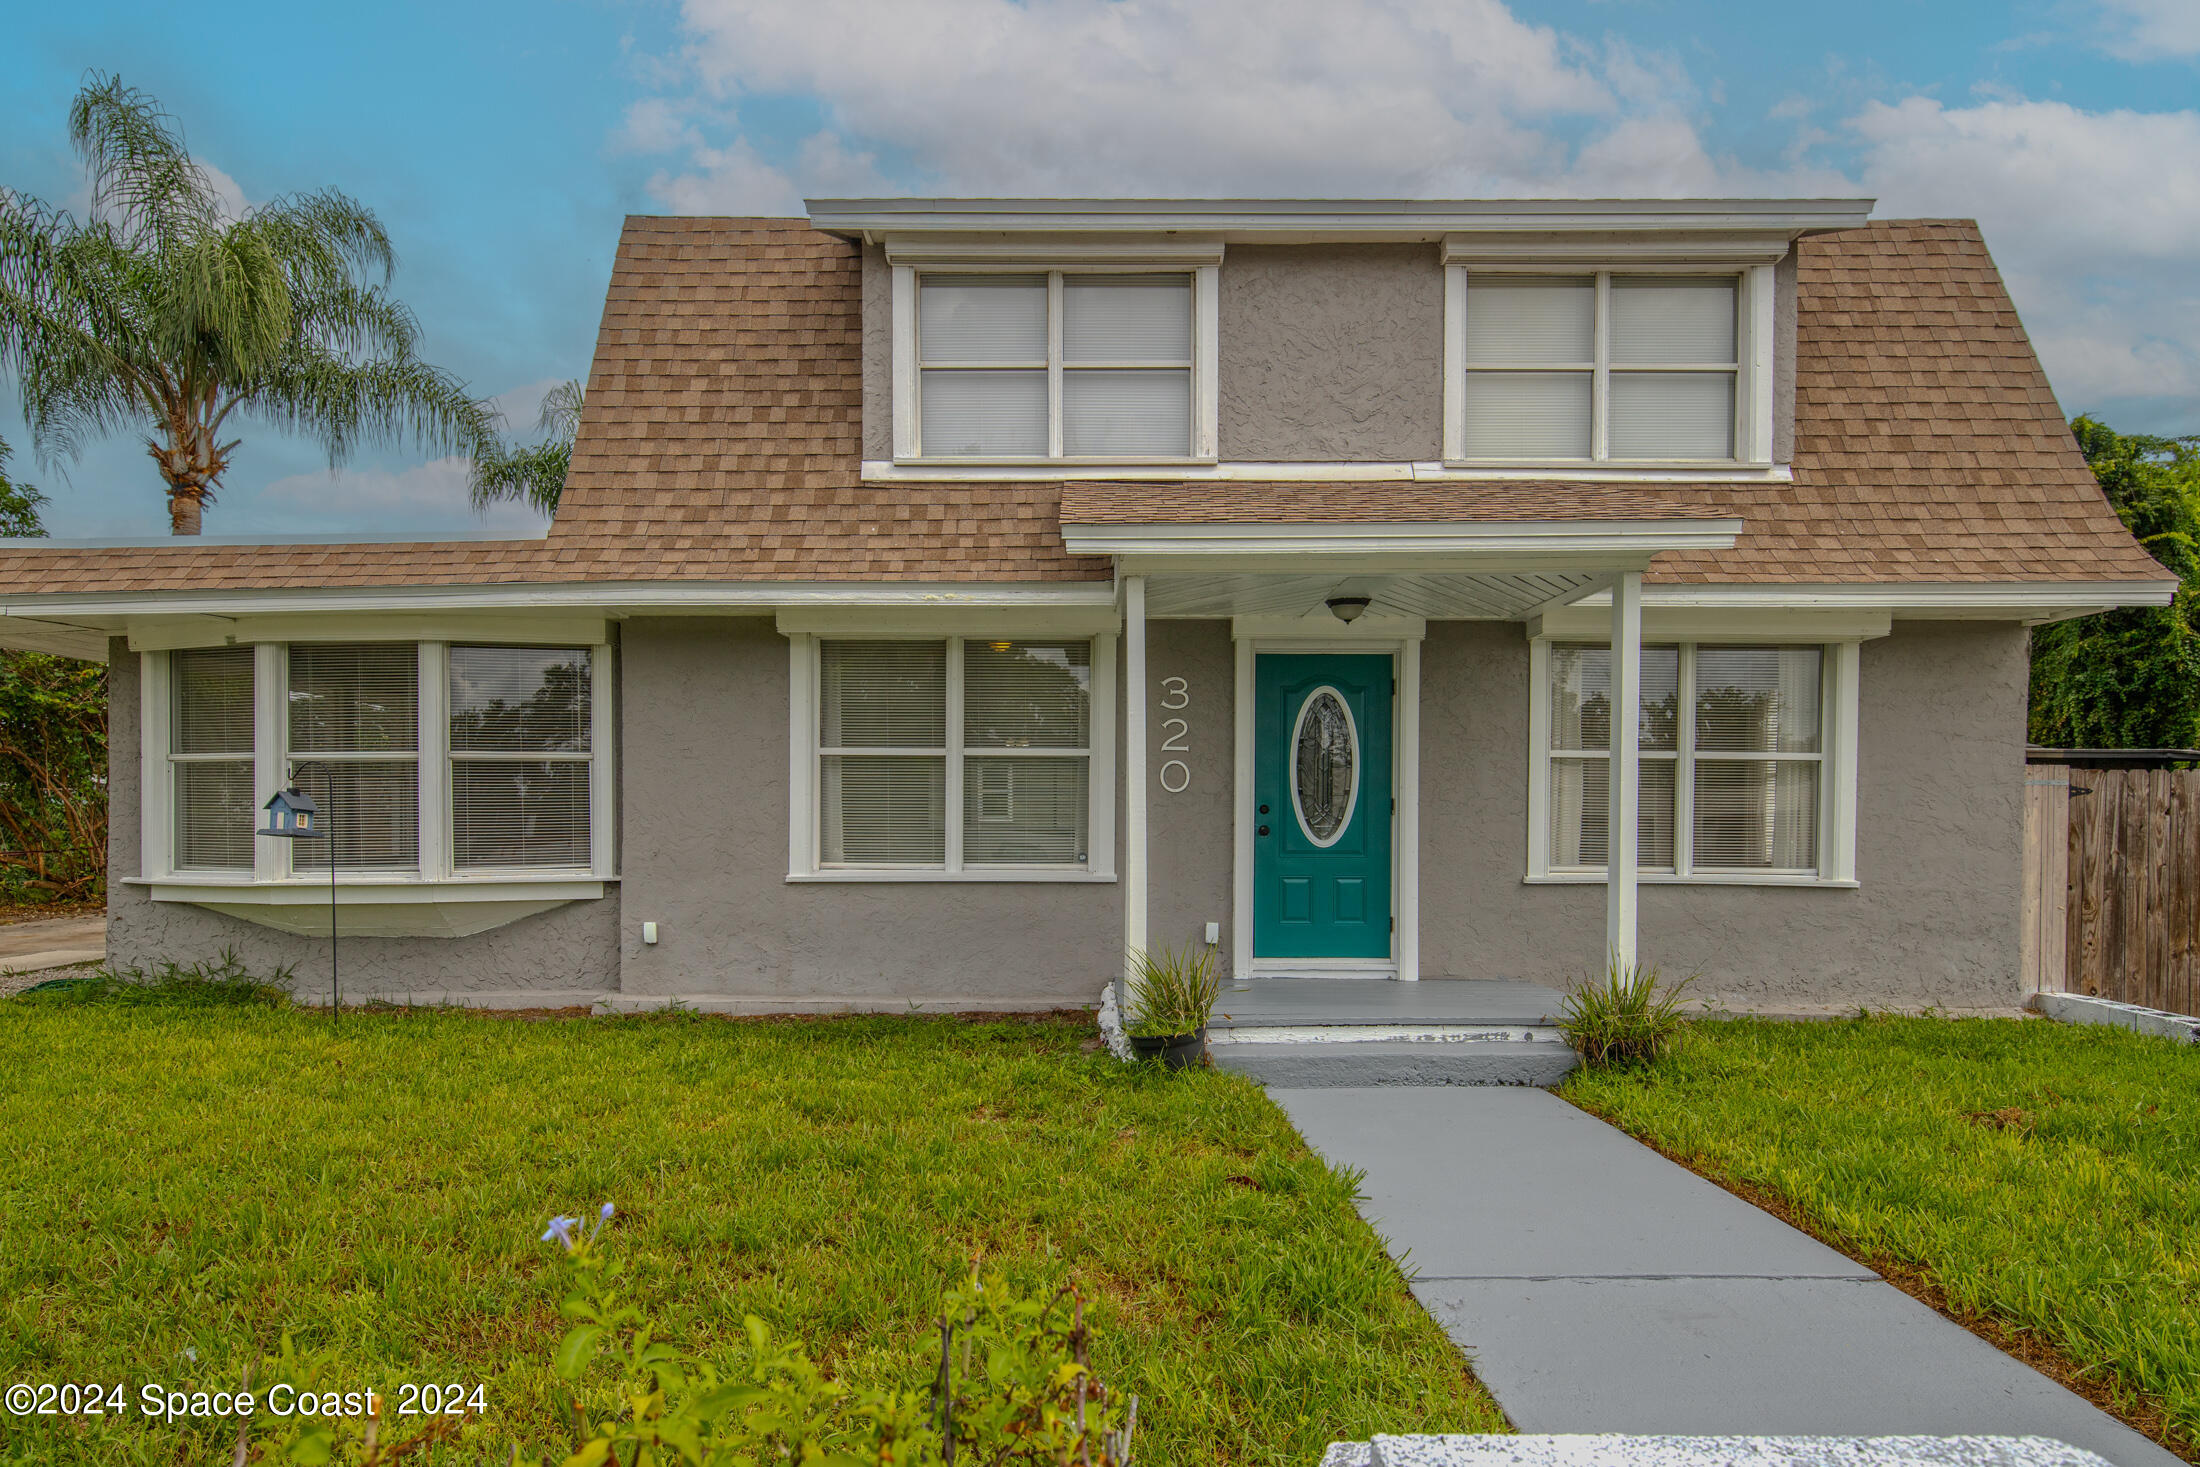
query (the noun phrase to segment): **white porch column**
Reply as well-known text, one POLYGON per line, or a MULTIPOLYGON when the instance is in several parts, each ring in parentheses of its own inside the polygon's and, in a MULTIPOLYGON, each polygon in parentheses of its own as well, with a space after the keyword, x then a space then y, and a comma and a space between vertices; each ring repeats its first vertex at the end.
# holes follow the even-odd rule
POLYGON ((1611 593, 1611 721, 1608 776, 1608 845, 1607 960, 1625 967, 1636 962, 1637 940, 1640 677, 1641 663, 1641 573, 1629 571, 1615 577, 1611 593))
POLYGON ((1124 579, 1125 619, 1125 845, 1122 874, 1124 926, 1124 955, 1117 997, 1119 1009, 1127 1009, 1128 981, 1138 955, 1147 947, 1147 890, 1148 868, 1147 825, 1147 686, 1145 578, 1135 576, 1124 579))

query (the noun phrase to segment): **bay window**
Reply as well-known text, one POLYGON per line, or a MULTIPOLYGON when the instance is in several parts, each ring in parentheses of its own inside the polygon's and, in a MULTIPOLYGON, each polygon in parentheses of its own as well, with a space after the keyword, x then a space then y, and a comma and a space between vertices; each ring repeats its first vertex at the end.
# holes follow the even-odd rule
POLYGON ((1110 672, 1093 639, 957 637, 928 639, 796 638, 799 683, 815 679, 807 779, 797 778, 797 818, 814 824, 796 834, 796 875, 863 874, 1096 873, 1094 828, 1112 820, 1112 792, 1094 777, 1095 719, 1110 672))
POLYGON ((304 643, 181 650, 148 655, 148 774, 168 787, 148 790, 149 873, 197 873, 270 882, 337 869, 379 882, 438 881, 476 876, 597 872, 598 825, 609 804, 608 769, 598 768, 607 648, 428 643, 304 643), (255 842, 258 806, 268 791, 291 782, 322 805, 327 838, 255 842))
MULTIPOLYGON (((1837 716, 1837 702, 1854 697, 1853 678, 1840 670, 1854 646, 1677 644, 1642 647, 1637 859, 1642 872, 1679 879, 1834 878, 1846 875, 1845 824, 1835 823, 1839 808, 1852 802, 1850 765, 1833 757, 1840 730, 1854 720, 1837 716)), ((1599 875, 1608 862, 1611 651, 1601 644, 1538 643, 1536 830, 1531 832, 1531 876, 1599 875)))

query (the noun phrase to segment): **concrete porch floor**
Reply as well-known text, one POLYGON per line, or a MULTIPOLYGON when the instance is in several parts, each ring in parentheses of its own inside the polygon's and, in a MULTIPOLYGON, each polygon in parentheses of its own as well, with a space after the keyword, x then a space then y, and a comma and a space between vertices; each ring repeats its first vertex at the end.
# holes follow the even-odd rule
POLYGON ((1545 1026, 1555 1023, 1562 998, 1556 991, 1530 983, 1507 980, 1438 979, 1404 982, 1381 978, 1278 977, 1228 981, 1224 985, 1210 1029, 1348 1025, 1545 1026))

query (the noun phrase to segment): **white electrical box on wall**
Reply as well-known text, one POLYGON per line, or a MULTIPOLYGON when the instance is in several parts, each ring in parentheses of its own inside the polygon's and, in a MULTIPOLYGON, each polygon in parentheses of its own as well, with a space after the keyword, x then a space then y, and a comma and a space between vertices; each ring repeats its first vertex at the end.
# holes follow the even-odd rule
POLYGON ((653 921, 645 921, 642 925, 642 942, 646 945, 655 945, 658 941, 658 924, 653 921))

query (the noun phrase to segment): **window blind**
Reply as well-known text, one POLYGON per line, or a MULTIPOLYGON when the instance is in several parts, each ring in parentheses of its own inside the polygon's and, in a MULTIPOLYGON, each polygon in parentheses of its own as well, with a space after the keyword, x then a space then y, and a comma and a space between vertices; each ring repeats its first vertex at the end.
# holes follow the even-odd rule
POLYGON ((972 864, 1078 864, 1086 860, 1089 809, 1088 750, 1092 667, 1090 642, 1054 643, 970 640, 964 643, 964 746, 971 751, 964 771, 963 858, 972 864), (1005 752, 982 757, 977 750, 1005 752))
POLYGON ((1051 319, 1050 276, 924 276, 919 285, 919 428, 924 455, 1042 458, 1053 452, 1059 426, 1060 452, 1075 456, 1182 457, 1191 450, 1192 281, 1185 274, 1061 276, 1059 321, 1051 319))
POLYGON ((1733 277, 1514 277, 1484 273, 1470 276, 1466 292, 1465 363, 1467 376, 1462 432, 1466 453, 1473 458, 1663 460, 1731 459, 1736 452, 1738 287, 1733 277), (1597 282, 1609 282, 1603 321, 1598 320, 1597 282))
POLYGON ((178 869, 251 870, 254 864, 253 834, 258 809, 254 796, 254 648, 241 646, 171 653, 171 775, 173 795, 173 863, 178 869))
POLYGON ((1485 275, 1472 278, 1467 296, 1466 358, 1469 366, 1566 365, 1586 368, 1594 363, 1595 283, 1593 277, 1538 278, 1485 275))
POLYGON ((919 297, 919 343, 924 364, 1015 364, 1044 366, 1048 360, 1047 281, 1044 276, 926 276, 919 297))
POLYGON ((455 869, 581 867, 590 865, 593 698, 592 654, 583 649, 504 646, 451 646, 449 653, 449 737, 452 860, 455 869))
POLYGON ((1066 454, 1076 456, 1181 456, 1188 451, 1191 428, 1191 398, 1189 369, 1067 370, 1063 383, 1063 447, 1066 454))
POLYGON ((326 837, 291 842, 294 869, 327 871, 333 850, 340 869, 405 869, 418 867, 418 651, 413 644, 295 644, 288 650, 288 750, 293 766, 311 758, 323 766, 292 775, 304 791, 323 803, 326 837))
POLYGON ((940 642, 829 642, 820 645, 820 736, 821 858, 830 865, 938 865, 946 859, 946 718, 947 646, 940 642), (860 749, 909 751, 890 754, 834 752, 860 749))

